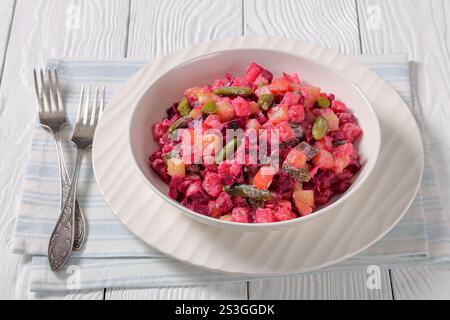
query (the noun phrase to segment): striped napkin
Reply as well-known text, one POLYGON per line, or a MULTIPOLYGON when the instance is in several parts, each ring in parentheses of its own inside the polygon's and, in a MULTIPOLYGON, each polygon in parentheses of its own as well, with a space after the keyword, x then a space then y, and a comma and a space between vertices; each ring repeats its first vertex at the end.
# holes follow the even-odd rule
MULTIPOLYGON (((250 278, 206 271, 172 260, 147 246, 126 229, 107 206, 101 195, 93 175, 91 159, 87 157, 81 170, 78 191, 78 201, 87 218, 88 228, 86 245, 81 252, 75 253, 68 266, 57 275, 50 271, 46 256, 48 240, 60 210, 59 195, 59 179, 54 144, 48 133, 36 125, 33 141, 24 180, 22 197, 17 219, 15 238, 15 252, 32 256, 30 291, 85 289, 112 287, 142 287, 203 284, 216 282, 246 280, 250 278)), ((429 154, 429 143, 422 126, 420 110, 413 109, 423 134, 425 151, 425 171, 421 187, 416 198, 407 213, 394 229, 381 240, 357 256, 321 271, 350 269, 376 264, 382 267, 423 263, 435 263, 450 260, 450 232, 429 154)), ((107 100, 121 84, 149 61, 123 60, 106 61, 50 60, 47 65, 58 69, 68 116, 73 122, 81 84, 101 84, 107 86, 107 100)), ((406 56, 357 56, 356 58, 387 80, 410 106, 414 105, 412 100, 410 80, 410 68, 406 56)), ((74 149, 70 143, 65 143, 63 147, 68 168, 73 168, 75 156, 74 149)), ((72 127, 66 126, 62 136, 69 138, 72 127)))

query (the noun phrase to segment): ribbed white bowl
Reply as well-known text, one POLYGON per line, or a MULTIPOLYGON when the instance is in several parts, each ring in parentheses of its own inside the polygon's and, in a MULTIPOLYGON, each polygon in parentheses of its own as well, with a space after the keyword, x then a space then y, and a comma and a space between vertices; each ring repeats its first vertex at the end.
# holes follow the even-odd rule
POLYGON ((155 78, 147 71, 146 76, 153 78, 147 83, 147 88, 138 103, 129 107, 133 109, 133 114, 128 125, 129 137, 129 144, 135 165, 153 190, 183 213, 196 220, 217 227, 243 231, 265 232, 293 226, 306 220, 316 218, 321 214, 328 212, 353 195, 365 182, 374 168, 379 154, 380 140, 380 129, 377 117, 369 102, 364 95, 353 82, 336 71, 324 65, 300 55, 272 49, 252 49, 244 48, 236 49, 232 48, 222 51, 216 51, 195 57, 176 65, 162 76, 155 78), (221 78, 227 73, 235 75, 243 74, 250 62, 256 62, 274 73, 275 77, 285 72, 300 74, 302 83, 307 83, 318 86, 325 92, 333 92, 337 98, 344 101, 356 117, 364 132, 362 138, 358 140, 357 145, 362 169, 354 176, 352 186, 344 193, 333 197, 330 202, 323 206, 316 208, 314 214, 299 218, 275 223, 266 223, 248 224, 225 221, 199 214, 187 208, 168 196, 168 185, 150 168, 148 158, 159 147, 149 134, 153 124, 166 117, 166 109, 176 101, 180 99, 180 95, 186 88, 213 83, 215 79, 221 78))
POLYGON ((178 260, 212 270, 245 274, 271 275, 296 273, 309 271, 341 261, 365 249, 386 234, 401 218, 411 203, 418 189, 423 169, 423 152, 420 134, 413 116, 398 94, 379 77, 366 67, 347 57, 325 48, 295 40, 267 38, 253 38, 243 37, 222 39, 199 44, 157 59, 128 80, 110 102, 97 129, 93 150, 94 171, 99 185, 108 204, 126 226, 145 242, 162 252, 178 260), (134 164, 127 136, 127 126, 130 122, 133 109, 152 81, 183 61, 212 52, 242 48, 253 49, 263 48, 291 53, 308 58, 332 69, 354 82, 367 98, 375 111, 381 125, 381 148, 378 160, 371 174, 363 185, 347 200, 327 213, 298 223, 292 228, 269 232, 244 232, 237 230, 225 230, 197 222, 183 214, 149 188, 145 179, 134 164))

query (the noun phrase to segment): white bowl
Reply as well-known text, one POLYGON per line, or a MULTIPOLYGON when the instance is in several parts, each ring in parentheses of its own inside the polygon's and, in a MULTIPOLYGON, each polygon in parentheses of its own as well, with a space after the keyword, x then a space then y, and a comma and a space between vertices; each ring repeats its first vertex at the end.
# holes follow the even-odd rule
POLYGON ((329 211, 345 201, 355 193, 364 183, 374 167, 377 160, 380 148, 380 126, 376 115, 369 102, 364 95, 353 82, 337 72, 304 56, 279 51, 259 49, 235 49, 211 53, 192 58, 178 65, 161 76, 153 82, 148 84, 148 88, 134 109, 129 128, 129 143, 135 164, 150 188, 154 190, 158 195, 190 217, 213 226, 245 231, 267 231, 295 225, 305 220, 314 218, 329 211), (291 220, 271 223, 253 224, 238 223, 220 220, 199 214, 185 207, 168 196, 168 187, 149 166, 149 155, 158 148, 152 137, 151 128, 154 123, 162 120, 166 115, 166 109, 179 100, 186 88, 211 84, 216 79, 221 78, 227 73, 238 75, 244 74, 246 68, 251 62, 255 62, 271 71, 275 77, 283 72, 291 73, 295 72, 299 74, 302 82, 321 87, 322 91, 335 94, 336 98, 346 103, 358 120, 359 124, 363 131, 363 135, 356 144, 361 157, 362 169, 354 176, 354 181, 350 188, 343 194, 333 197, 330 203, 320 208, 311 215, 291 220))

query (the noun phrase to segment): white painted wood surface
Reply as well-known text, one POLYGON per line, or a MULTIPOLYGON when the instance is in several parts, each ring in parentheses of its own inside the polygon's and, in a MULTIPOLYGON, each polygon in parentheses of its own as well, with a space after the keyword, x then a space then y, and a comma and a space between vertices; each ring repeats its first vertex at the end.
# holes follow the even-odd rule
POLYGON ((354 271, 342 271, 336 272, 316 273, 295 277, 289 277, 278 280, 273 280, 251 281, 249 289, 249 296, 253 299, 296 299, 311 300, 315 299, 338 300, 360 300, 364 299, 379 300, 392 300, 392 294, 389 274, 388 270, 381 270, 380 288, 368 289, 366 283, 368 275, 365 270, 356 270, 354 271))
POLYGON ((106 291, 105 300, 122 300, 126 299, 141 300, 167 299, 180 300, 192 299, 193 300, 209 300, 216 299, 231 300, 247 300, 247 286, 246 282, 240 282, 238 283, 197 286, 175 287, 156 288, 146 289, 112 289, 106 291))
POLYGON ((20 197, 21 181, 31 140, 35 114, 35 98, 32 89, 32 69, 43 64, 48 57, 123 57, 127 32, 128 0, 78 1, 59 0, 55 1, 36 1, 18 0, 15 9, 1 86, 1 95, 2 110, 0 118, 0 149, 9 151, 1 156, 0 176, 1 194, 0 239, 0 281, 1 287, 0 298, 28 298, 28 290, 15 284, 26 285, 24 270, 23 257, 11 253, 11 248, 14 225, 14 217, 20 197), (79 23, 71 23, 71 18, 76 18, 79 11, 79 23))
POLYGON ((398 0, 308 0, 242 0, 221 1, 195 0, 187 2, 180 0, 83 0, 41 0, 37 1, 17 0, 1 0, 0 5, 0 67, 6 50, 5 66, 0 87, 0 148, 10 152, 0 158, 0 246, 0 298, 63 299, 244 299, 393 299, 430 298, 450 299, 450 269, 443 266, 395 269, 382 273, 382 290, 368 290, 365 285, 366 277, 365 271, 322 273, 274 280, 254 281, 248 286, 246 282, 204 286, 143 289, 126 289, 94 290, 89 292, 32 294, 28 293, 29 258, 13 255, 11 249, 15 213, 20 195, 20 185, 31 137, 34 115, 34 97, 31 88, 31 69, 40 65, 49 57, 118 57, 149 58, 171 52, 179 48, 202 40, 235 35, 268 35, 298 38, 336 49, 344 53, 409 53, 411 58, 419 63, 419 100, 426 111, 426 123, 433 133, 433 159, 440 171, 440 184, 448 204, 450 199, 449 177, 450 152, 448 134, 449 118, 448 114, 450 79, 449 27, 450 3, 445 0, 422 1, 398 0), (383 22, 376 28, 377 14, 383 22))
POLYGON ((5 0, 0 3, 0 76, 2 73, 4 62, 4 58, 6 51, 7 43, 9 39, 10 29, 12 21, 12 16, 14 9, 15 4, 15 0, 5 0))

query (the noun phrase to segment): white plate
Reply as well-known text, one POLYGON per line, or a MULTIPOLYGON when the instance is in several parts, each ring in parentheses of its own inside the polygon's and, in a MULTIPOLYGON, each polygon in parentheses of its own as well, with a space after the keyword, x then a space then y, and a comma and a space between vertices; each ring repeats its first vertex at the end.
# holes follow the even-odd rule
POLYGON ((396 92, 383 80, 365 66, 347 57, 325 48, 295 40, 286 39, 241 37, 216 40, 199 44, 157 59, 128 80, 110 102, 97 129, 93 150, 94 172, 100 188, 110 207, 127 227, 145 242, 168 256, 187 263, 212 270, 253 275, 274 275, 307 272, 336 263, 352 256, 368 247, 381 238, 401 219, 413 200, 420 184, 423 168, 423 152, 420 132, 409 109, 396 92), (196 221, 184 215, 153 192, 133 164, 127 141, 127 125, 130 120, 132 108, 144 93, 149 83, 182 61, 211 52, 234 48, 263 48, 293 53, 321 63, 342 74, 354 82, 366 96, 377 114, 381 127, 381 150, 377 164, 365 183, 354 195, 337 208, 314 219, 306 220, 292 228, 268 233, 244 232, 218 229, 196 221))

